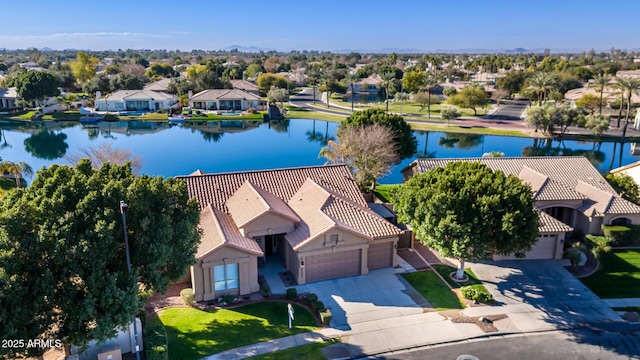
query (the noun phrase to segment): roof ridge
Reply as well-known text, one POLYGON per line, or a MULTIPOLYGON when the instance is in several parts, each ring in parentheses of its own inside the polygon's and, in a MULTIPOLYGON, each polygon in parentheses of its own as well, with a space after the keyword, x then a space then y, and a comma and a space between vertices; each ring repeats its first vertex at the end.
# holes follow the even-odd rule
POLYGON ((205 176, 214 176, 234 174, 238 174, 259 173, 279 171, 296 170, 302 169, 321 168, 328 168, 332 167, 339 168, 346 168, 346 164, 333 164, 329 165, 315 165, 294 167, 278 168, 269 169, 249 170, 231 171, 215 173, 208 173, 197 175, 179 175, 174 177, 179 178, 190 177, 205 176))
MULTIPOLYGON (((262 203, 262 204, 266 206, 267 210, 266 211, 268 212, 272 210, 272 206, 268 203, 264 197, 257 188, 259 188, 257 186, 253 184, 250 180, 247 179, 236 192, 245 184, 247 184, 251 189, 257 196, 262 203)), ((261 189, 262 190, 266 191, 267 190, 261 189)))

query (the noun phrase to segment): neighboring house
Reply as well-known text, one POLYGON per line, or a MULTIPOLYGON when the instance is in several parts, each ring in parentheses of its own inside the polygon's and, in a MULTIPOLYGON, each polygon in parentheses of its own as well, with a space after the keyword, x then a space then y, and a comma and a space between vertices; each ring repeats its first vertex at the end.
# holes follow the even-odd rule
POLYGON ((152 83, 150 83, 144 86, 143 90, 153 91, 158 92, 167 92, 168 86, 172 79, 173 78, 164 78, 162 79, 152 83))
MULTIPOLYGON (((405 181, 416 173, 421 173, 454 161, 475 161, 483 163, 495 171, 499 170, 508 175, 515 175, 524 182, 531 185, 536 208, 541 211, 540 238, 538 242, 527 255, 527 259, 560 259, 562 251, 565 234, 574 229, 579 230, 586 234, 602 234, 601 225, 640 224, 640 207, 622 198, 615 191, 592 164, 585 157, 568 157, 560 156, 556 157, 473 158, 418 159, 402 170, 405 181)), ((504 259, 509 257, 496 257, 496 259, 504 259)))
POLYGON ((210 89, 198 93, 192 96, 189 100, 189 106, 194 109, 215 110, 246 110, 250 108, 258 109, 260 104, 260 98, 258 95, 244 91, 235 89, 210 89))
POLYGON ((257 84, 254 82, 249 81, 245 80, 230 80, 233 89, 241 90, 255 95, 259 95, 259 90, 257 84))
POLYGON ((346 166, 335 165, 213 174, 205 174, 200 171, 179 178, 186 181, 189 195, 197 199, 201 210, 200 227, 203 233, 196 255, 197 263, 191 267, 191 279, 196 301, 207 301, 226 294, 243 295, 259 290, 258 267, 266 261, 276 259, 291 273, 298 284, 349 276, 364 275, 374 269, 397 266, 396 249, 400 229, 370 210, 346 166))
POLYGON ((17 92, 15 87, 4 89, 0 89, 0 108, 9 109, 19 107, 18 101, 21 99, 17 92))
POLYGON ((625 174, 629 176, 640 186, 640 161, 639 161, 614 169, 609 172, 613 174, 620 173, 625 174))
POLYGON ((98 111, 156 111, 164 109, 169 109, 173 105, 178 102, 177 96, 162 92, 158 92, 147 90, 120 90, 105 96, 103 96, 95 100, 95 106, 98 111))

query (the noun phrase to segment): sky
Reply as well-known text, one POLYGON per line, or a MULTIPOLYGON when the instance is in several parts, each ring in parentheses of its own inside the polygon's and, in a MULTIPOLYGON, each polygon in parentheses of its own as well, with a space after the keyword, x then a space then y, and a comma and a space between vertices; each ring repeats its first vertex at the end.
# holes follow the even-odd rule
POLYGON ((550 49, 554 51, 578 51, 640 48, 640 31, 637 18, 640 13, 640 0, 547 0, 525 1, 481 0, 410 0, 394 1, 364 0, 284 1, 280 0, 264 1, 192 0, 183 2, 162 0, 111 0, 98 2, 27 0, 5 2, 1 7, 3 15, 0 27, 0 49, 31 48, 114 50, 118 49, 217 50, 233 45, 283 51, 302 50, 339 51, 343 50, 380 51, 391 49, 413 49, 423 52, 440 50, 481 49, 550 49))

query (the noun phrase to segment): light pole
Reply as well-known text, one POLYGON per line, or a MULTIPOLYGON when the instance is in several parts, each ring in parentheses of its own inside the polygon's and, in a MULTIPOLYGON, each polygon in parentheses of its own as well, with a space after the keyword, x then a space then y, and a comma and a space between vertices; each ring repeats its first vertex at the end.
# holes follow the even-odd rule
MULTIPOLYGON (((131 274, 131 268, 129 247, 128 240, 127 228, 126 219, 126 214, 128 210, 128 206, 122 199, 120 202, 120 212, 122 216, 124 235, 126 255, 127 269, 129 274, 131 274)), ((134 314, 133 323, 134 335, 136 360, 140 360, 138 340, 137 331, 137 324, 136 317, 134 314)))

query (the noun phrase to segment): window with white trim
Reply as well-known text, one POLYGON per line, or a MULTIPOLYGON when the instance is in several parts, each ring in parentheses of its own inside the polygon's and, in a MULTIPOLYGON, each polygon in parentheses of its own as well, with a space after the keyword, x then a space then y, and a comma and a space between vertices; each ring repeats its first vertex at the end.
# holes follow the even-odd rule
POLYGON ((213 268, 214 282, 214 291, 220 291, 233 289, 237 289, 239 287, 239 283, 238 264, 236 263, 231 264, 216 266, 213 268))

